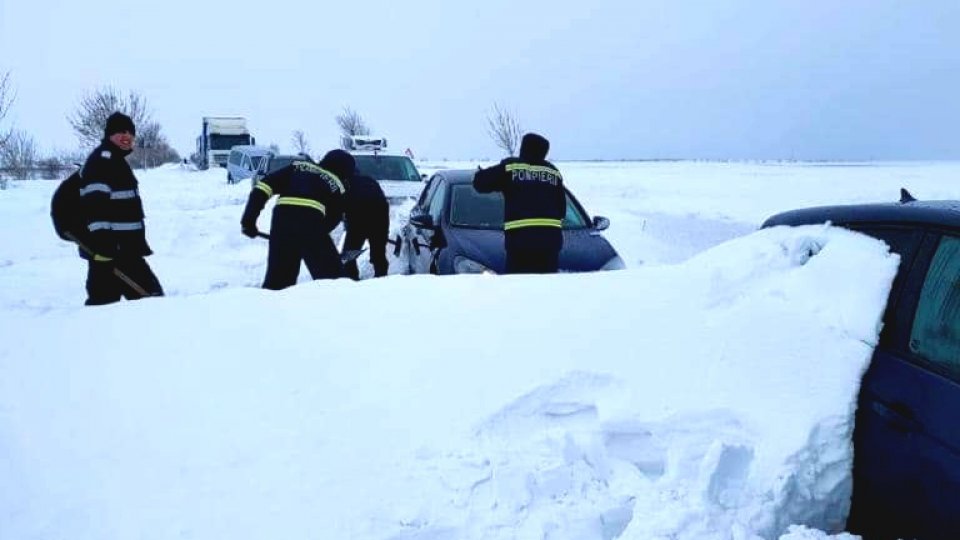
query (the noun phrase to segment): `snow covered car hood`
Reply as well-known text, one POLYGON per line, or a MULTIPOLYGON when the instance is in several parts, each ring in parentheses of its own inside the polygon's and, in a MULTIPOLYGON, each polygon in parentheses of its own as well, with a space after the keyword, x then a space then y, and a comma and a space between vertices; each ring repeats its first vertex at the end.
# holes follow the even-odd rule
MULTIPOLYGON (((448 227, 444 231, 449 247, 439 263, 440 274, 454 274, 453 260, 456 255, 464 256, 498 273, 505 273, 506 266, 504 244, 504 234, 502 230, 456 228, 448 227)), ((563 230, 564 244, 560 254, 559 269, 564 272, 581 272, 598 270, 618 254, 604 237, 593 229, 563 230)))

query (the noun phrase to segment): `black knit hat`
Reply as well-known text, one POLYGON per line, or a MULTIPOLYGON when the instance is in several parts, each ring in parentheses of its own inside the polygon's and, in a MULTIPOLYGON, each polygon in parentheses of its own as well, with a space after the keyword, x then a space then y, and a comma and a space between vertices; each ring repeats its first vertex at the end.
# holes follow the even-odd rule
POLYGON ((348 179, 354 174, 355 164, 355 159, 346 151, 339 149, 328 151, 318 165, 331 172, 341 179, 348 179))
POLYGON ((114 112, 108 117, 105 128, 105 138, 109 138, 113 134, 129 131, 132 135, 136 134, 134 123, 130 117, 120 112, 114 112))
POLYGON ((538 134, 530 132, 524 135, 521 142, 519 157, 523 159, 544 160, 549 150, 549 141, 544 137, 538 134))

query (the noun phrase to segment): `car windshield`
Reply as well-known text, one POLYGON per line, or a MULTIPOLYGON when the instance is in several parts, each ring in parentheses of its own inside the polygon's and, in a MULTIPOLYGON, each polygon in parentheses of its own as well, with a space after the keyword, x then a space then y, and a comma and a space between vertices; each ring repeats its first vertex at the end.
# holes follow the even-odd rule
MULTIPOLYGON (((450 222, 452 226, 457 227, 488 229, 502 229, 504 221, 504 207, 502 194, 498 192, 490 193, 479 193, 469 184, 453 185, 450 212, 450 222)), ((563 229, 580 229, 587 228, 588 221, 585 215, 579 210, 571 197, 567 194, 566 214, 562 224, 563 229)))
POLYGON ((421 178, 416 168, 411 160, 404 156, 372 155, 354 155, 357 172, 364 175, 369 176, 377 180, 414 181, 419 182, 421 178))
POLYGON ((273 172, 290 164, 297 158, 293 157, 286 157, 278 156, 272 158, 269 162, 268 166, 269 168, 268 173, 273 172))
POLYGON ((210 150, 229 150, 234 146, 250 144, 250 135, 230 135, 212 134, 210 137, 210 150))

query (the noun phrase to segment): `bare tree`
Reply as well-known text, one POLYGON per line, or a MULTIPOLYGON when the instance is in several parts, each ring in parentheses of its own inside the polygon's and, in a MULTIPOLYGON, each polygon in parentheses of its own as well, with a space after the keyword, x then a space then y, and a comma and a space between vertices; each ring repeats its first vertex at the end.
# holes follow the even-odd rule
POLYGON ((138 128, 134 151, 129 158, 134 167, 145 168, 155 167, 163 163, 176 162, 180 160, 179 156, 176 151, 171 148, 166 138, 162 133, 159 123, 152 121, 148 121, 142 127, 138 128))
MULTIPOLYGON (((14 96, 10 79, 10 73, 6 71, 0 78, 0 123, 6 117, 14 100, 14 96)), ((10 132, 6 133, 0 132, 0 148, 2 148, 7 139, 13 134, 10 132)))
POLYGON ((359 113, 345 106, 342 113, 336 116, 337 123, 341 130, 342 135, 346 136, 365 135, 370 135, 370 129, 366 124, 359 113))
POLYGON ((310 149, 309 144, 303 131, 301 130, 295 130, 292 134, 292 140, 293 146, 296 151, 301 154, 309 154, 310 149))
POLYGON ((61 176, 61 173, 69 169, 69 165, 56 156, 48 156, 37 161, 36 166, 40 171, 42 178, 49 179, 55 179, 61 176))
POLYGON ((22 180, 30 178, 37 161, 37 149, 34 139, 21 129, 10 132, 6 142, 0 150, 0 168, 12 178, 22 180))
POLYGON ((515 155, 521 136, 522 131, 518 120, 515 115, 499 105, 495 103, 492 115, 487 117, 488 125, 488 133, 496 145, 511 156, 515 155))
POLYGON ((70 123, 84 147, 98 145, 103 137, 107 119, 112 113, 118 111, 124 113, 132 119, 139 132, 143 130, 150 119, 145 98, 136 92, 131 91, 125 96, 112 87, 105 87, 94 91, 83 97, 73 115, 68 117, 70 123))
POLYGON ((179 155, 170 146, 162 132, 159 123, 152 120, 145 98, 137 92, 131 91, 125 96, 112 87, 106 87, 91 92, 83 98, 73 116, 68 118, 78 137, 85 146, 95 146, 101 141, 108 117, 113 113, 118 111, 132 118, 137 131, 134 150, 130 157, 130 162, 134 167, 143 168, 154 167, 163 163, 179 161, 179 155))

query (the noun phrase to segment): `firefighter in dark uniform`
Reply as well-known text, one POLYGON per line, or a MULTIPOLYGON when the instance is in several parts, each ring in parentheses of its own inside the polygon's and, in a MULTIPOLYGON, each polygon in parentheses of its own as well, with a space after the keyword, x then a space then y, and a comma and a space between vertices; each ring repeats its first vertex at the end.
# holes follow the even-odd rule
POLYGON ((262 178, 251 192, 241 220, 241 231, 250 238, 260 235, 255 222, 270 197, 278 196, 272 215, 267 268, 263 288, 278 290, 294 285, 298 278, 301 262, 305 263, 313 279, 336 279, 344 274, 338 253, 329 234, 342 220, 345 186, 342 179, 352 176, 355 165, 353 157, 343 150, 334 150, 327 153, 318 165, 307 158, 296 161, 262 178))
POLYGON ((122 297, 131 300, 151 296, 163 296, 163 290, 156 276, 144 258, 152 253, 145 236, 144 213, 137 180, 125 158, 132 152, 135 138, 135 127, 131 118, 117 111, 108 117, 102 142, 88 157, 80 172, 80 196, 79 200, 80 228, 72 233, 79 246, 81 256, 89 262, 86 286, 88 296, 85 305, 100 305, 118 302, 122 297))
POLYGON ((536 133, 529 133, 523 136, 518 158, 508 157, 495 166, 476 171, 473 182, 474 188, 481 193, 500 191, 504 197, 506 268, 507 274, 526 273, 557 273, 559 253, 563 245, 562 220, 566 211, 566 198, 561 174, 555 166, 545 159, 549 149, 549 141, 536 133))
MULTIPOLYGON (((368 240, 370 260, 374 270, 374 277, 381 277, 387 275, 388 263, 386 256, 386 249, 389 230, 389 204, 382 189, 377 181, 366 175, 356 174, 349 180, 345 203, 345 216, 344 221, 346 232, 344 244, 344 252, 361 249, 364 243, 368 240)), ((359 280, 359 271, 356 260, 345 263, 345 274, 353 280, 359 280)))

